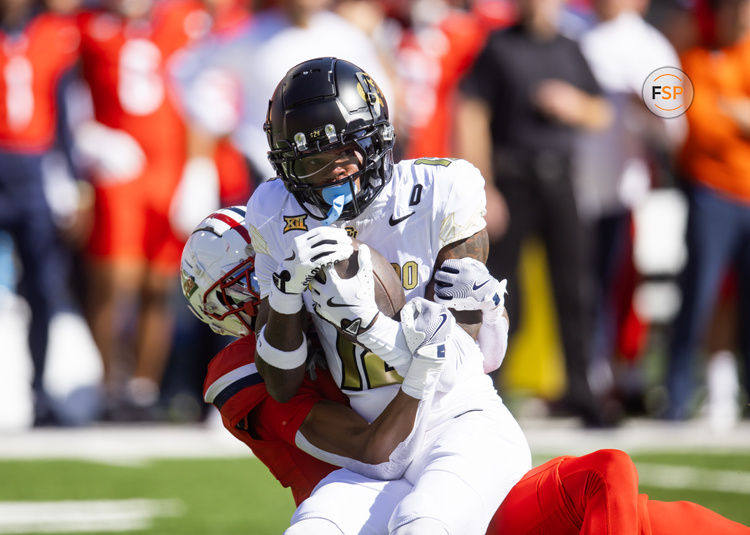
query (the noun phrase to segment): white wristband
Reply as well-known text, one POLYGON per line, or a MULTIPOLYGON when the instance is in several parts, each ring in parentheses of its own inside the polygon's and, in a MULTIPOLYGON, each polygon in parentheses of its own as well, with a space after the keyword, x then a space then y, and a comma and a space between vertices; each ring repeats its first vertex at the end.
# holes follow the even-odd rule
POLYGON ((420 357, 420 351, 424 350, 436 350, 437 348, 433 346, 417 350, 417 351, 405 376, 401 388, 407 395, 417 399, 424 399, 433 392, 438 381, 445 361, 444 357, 439 359, 433 358, 426 358, 420 357))
POLYGON ((412 355, 409 349, 399 323, 381 313, 377 318, 372 327, 357 337, 358 342, 395 369, 403 377, 409 368, 412 359, 412 355))
POLYGON ((256 350, 257 356, 267 363, 277 368, 288 370, 294 369, 299 367, 305 363, 307 355, 307 342, 304 333, 302 333, 302 343, 297 349, 290 351, 283 351, 272 346, 265 338, 265 325, 261 330, 257 339, 256 350))
POLYGON ((281 314, 292 315, 297 313, 303 308, 303 300, 301 294, 288 294, 283 292, 274 286, 273 286, 269 294, 268 299, 269 304, 272 309, 281 314))

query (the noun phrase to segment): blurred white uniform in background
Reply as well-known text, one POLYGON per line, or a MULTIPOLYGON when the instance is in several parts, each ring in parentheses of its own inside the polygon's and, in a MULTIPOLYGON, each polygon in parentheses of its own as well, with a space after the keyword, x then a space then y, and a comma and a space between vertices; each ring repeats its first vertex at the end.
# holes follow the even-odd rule
POLYGON ((184 55, 174 70, 185 108, 191 121, 218 137, 231 132, 235 146, 248 158, 259 182, 276 175, 267 159, 268 144, 262 128, 268 108, 268 103, 278 83, 292 66, 314 57, 336 56, 359 65, 375 79, 389 102, 396 102, 388 76, 378 57, 375 46, 367 35, 338 15, 325 9, 314 12, 304 26, 296 25, 289 14, 295 11, 295 2, 287 2, 286 9, 278 8, 261 11, 251 19, 250 23, 235 35, 208 39, 184 55), (237 93, 237 117, 228 116, 225 97, 237 93), (217 116, 214 104, 206 101, 206 95, 215 95, 219 108, 227 111, 217 116), (234 89, 226 87, 231 83, 235 84, 234 89))
POLYGON ((652 115, 645 107, 641 99, 642 86, 650 73, 658 68, 667 66, 680 67, 676 51, 664 36, 634 11, 626 10, 613 18, 599 23, 581 36, 580 43, 581 49, 595 77, 616 111, 611 127, 601 132, 582 136, 579 155, 578 191, 583 216, 598 216, 628 209, 644 197, 650 187, 650 172, 645 160, 646 144, 658 136, 673 148, 685 137, 686 125, 684 118, 660 119, 652 115))
MULTIPOLYGON (((580 37, 581 51, 615 112, 610 128, 594 133, 584 133, 579 139, 576 156, 576 196, 581 217, 592 224, 595 240, 593 261, 597 291, 596 327, 593 337, 592 361, 589 374, 593 389, 600 394, 609 390, 616 384, 624 392, 637 396, 643 387, 636 367, 623 367, 619 372, 611 362, 616 351, 618 322, 616 304, 621 280, 635 249, 643 250, 642 233, 637 232, 632 243, 630 238, 631 212, 638 228, 642 206, 659 204, 662 221, 656 228, 649 227, 649 243, 656 241, 658 247, 650 248, 651 256, 660 266, 669 266, 662 273, 677 273, 679 257, 669 253, 681 242, 678 233, 684 210, 670 210, 675 191, 654 197, 652 189, 654 163, 668 160, 685 137, 687 124, 683 116, 666 120, 653 115, 645 106, 641 96, 643 84, 651 72, 665 66, 680 67, 678 55, 668 40, 635 10, 639 7, 631 0, 596 0, 593 7, 600 21, 580 37)), ((652 271, 640 259, 640 253, 635 260, 636 269, 644 276, 652 271)), ((657 321, 656 317, 640 316, 646 321, 657 321)))

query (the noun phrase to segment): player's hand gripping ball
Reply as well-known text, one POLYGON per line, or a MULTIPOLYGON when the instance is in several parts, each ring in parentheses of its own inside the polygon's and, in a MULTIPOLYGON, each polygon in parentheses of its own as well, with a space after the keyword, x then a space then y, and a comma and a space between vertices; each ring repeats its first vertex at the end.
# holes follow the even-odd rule
POLYGON ((398 321, 400 311, 406 301, 399 277, 392 265, 376 250, 353 238, 352 243, 354 251, 349 257, 324 268, 317 273, 310 283, 313 305, 317 314, 334 325, 348 340, 356 341, 357 336, 369 329, 379 312, 398 321))
POLYGON ((288 257, 280 263, 278 270, 273 275, 273 282, 280 291, 286 294, 301 294, 317 271, 333 262, 348 258, 353 253, 351 238, 347 235, 345 230, 332 227, 318 227, 298 236, 294 240, 288 257))

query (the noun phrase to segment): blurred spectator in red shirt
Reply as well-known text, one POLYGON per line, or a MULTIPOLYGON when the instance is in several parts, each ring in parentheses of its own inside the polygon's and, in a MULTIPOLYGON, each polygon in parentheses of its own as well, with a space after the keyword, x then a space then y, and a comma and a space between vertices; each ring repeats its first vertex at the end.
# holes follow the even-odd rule
POLYGON ((95 194, 95 221, 87 252, 90 262, 90 276, 88 282, 88 313, 93 335, 103 357, 108 415, 116 419, 145 416, 155 408, 163 372, 171 341, 174 311, 170 299, 176 287, 177 269, 184 239, 172 228, 169 216, 171 203, 181 179, 186 153, 186 133, 167 75, 167 65, 179 51, 208 30, 210 19, 199 3, 188 0, 108 0, 102 9, 89 10, 80 15, 82 72, 90 87, 94 119, 79 126, 76 134, 78 146, 89 161, 95 194))

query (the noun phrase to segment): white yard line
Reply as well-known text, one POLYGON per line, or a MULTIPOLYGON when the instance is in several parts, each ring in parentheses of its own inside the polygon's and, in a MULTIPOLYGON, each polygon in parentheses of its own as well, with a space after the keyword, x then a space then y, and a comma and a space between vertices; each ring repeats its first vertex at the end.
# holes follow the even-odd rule
POLYGON ((573 455, 581 455, 598 449, 615 448, 633 454, 641 452, 690 452, 697 451, 716 454, 736 452, 750 454, 750 422, 742 421, 735 429, 719 432, 712 430, 705 421, 695 420, 683 423, 675 423, 646 419, 630 419, 622 427, 612 430, 586 430, 576 427, 574 421, 534 419, 520 421, 528 440, 533 454, 553 456, 562 454, 573 455))
POLYGON ((250 450, 226 431, 211 422, 204 425, 158 425, 152 426, 128 425, 95 426, 83 428, 59 428, 36 429, 20 432, 0 434, 0 459, 76 459, 115 464, 136 465, 153 459, 174 458, 198 458, 239 457, 251 455, 250 450))
POLYGON ((184 513, 184 505, 178 500, 127 499, 129 500, 83 500, 51 502, 0 502, 0 533, 15 534, 30 533, 123 532, 148 529, 152 526, 152 519, 161 516, 178 516, 184 513))
POLYGON ((673 489, 688 489, 724 492, 750 495, 750 472, 735 471, 678 466, 648 463, 637 463, 640 484, 655 487, 673 489))

